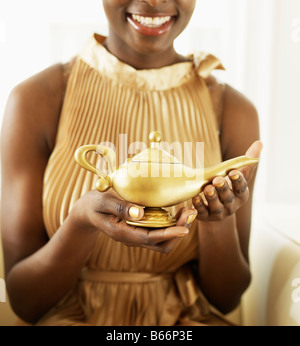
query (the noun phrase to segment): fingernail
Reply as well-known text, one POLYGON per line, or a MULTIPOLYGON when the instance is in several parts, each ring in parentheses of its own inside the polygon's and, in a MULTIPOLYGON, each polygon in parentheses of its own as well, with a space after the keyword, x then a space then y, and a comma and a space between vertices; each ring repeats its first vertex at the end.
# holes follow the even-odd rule
POLYGON ((232 180, 236 181, 240 178, 240 174, 236 174, 236 175, 230 177, 232 180))
POLYGON ((189 233, 188 229, 187 231, 178 235, 177 238, 182 238, 188 235, 189 233))
POLYGON ((193 223, 196 218, 197 215, 195 214, 193 214, 189 216, 187 220, 187 224, 189 225, 193 223))
POLYGON ((214 189, 208 192, 207 193, 208 196, 211 197, 214 195, 215 191, 214 189))
POLYGON ((129 214, 131 218, 138 219, 140 214, 140 208, 136 207, 131 207, 129 210, 129 214))
POLYGON ((223 180, 222 182, 216 185, 216 187, 220 188, 224 187, 225 183, 223 180))
POLYGON ((199 203, 200 205, 201 200, 199 196, 195 196, 197 197, 194 197, 194 203, 198 205, 199 203))

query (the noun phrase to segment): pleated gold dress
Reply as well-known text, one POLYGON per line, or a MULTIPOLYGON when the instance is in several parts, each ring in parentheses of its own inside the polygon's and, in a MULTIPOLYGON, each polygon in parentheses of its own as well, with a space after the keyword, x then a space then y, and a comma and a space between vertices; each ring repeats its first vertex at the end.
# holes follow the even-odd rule
MULTIPOLYGON (((154 130, 162 131, 164 141, 171 143, 192 143, 189 147, 194 153, 196 142, 204 142, 205 166, 215 165, 221 161, 221 154, 217 124, 209 92, 204 80, 214 69, 223 68, 218 59, 211 55, 201 54, 194 56, 192 61, 184 62, 158 69, 137 70, 120 61, 106 50, 102 44, 105 38, 95 34, 89 41, 83 51, 77 58, 68 81, 64 104, 60 119, 55 147, 45 171, 43 199, 44 221, 50 238, 65 220, 73 204, 84 194, 94 188, 97 177, 76 164, 74 160, 74 152, 80 145, 106 143, 115 146, 118 159, 121 163, 132 153, 131 143, 140 142, 149 145, 149 133, 154 130)), ((78 280, 77 286, 39 321, 39 325, 161 326, 184 325, 223 325, 229 324, 206 300, 196 282, 189 263, 198 259, 198 245, 197 222, 194 222, 189 235, 181 240, 171 253, 164 254, 141 248, 131 248, 114 241, 103 233, 101 233, 78 280)), ((192 166, 196 159, 191 152, 184 161, 192 166)), ((96 165, 98 160, 96 156, 90 159, 96 165)))

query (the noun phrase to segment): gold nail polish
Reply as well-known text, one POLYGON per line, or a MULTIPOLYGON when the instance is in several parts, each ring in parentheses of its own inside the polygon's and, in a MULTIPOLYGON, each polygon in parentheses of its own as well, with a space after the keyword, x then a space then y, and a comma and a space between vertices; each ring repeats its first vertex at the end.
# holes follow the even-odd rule
POLYGON ((199 196, 198 196, 194 198, 194 203, 196 204, 200 204, 201 200, 199 196))
POLYGON ((189 216, 187 220, 187 224, 189 225, 193 223, 196 218, 197 215, 195 214, 193 214, 189 216))
POLYGON ((188 231, 187 233, 183 233, 177 236, 177 238, 182 238, 188 235, 189 233, 188 231))
POLYGON ((240 174, 237 174, 231 177, 231 179, 235 181, 236 181, 240 178, 240 174))
POLYGON ((217 184, 216 187, 221 188, 223 188, 225 184, 225 183, 223 180, 222 183, 217 184))
POLYGON ((129 214, 131 218, 137 219, 139 216, 140 212, 139 208, 135 207, 131 207, 129 210, 129 214))
POLYGON ((212 190, 210 191, 206 194, 210 197, 212 197, 214 195, 215 191, 216 190, 212 190))

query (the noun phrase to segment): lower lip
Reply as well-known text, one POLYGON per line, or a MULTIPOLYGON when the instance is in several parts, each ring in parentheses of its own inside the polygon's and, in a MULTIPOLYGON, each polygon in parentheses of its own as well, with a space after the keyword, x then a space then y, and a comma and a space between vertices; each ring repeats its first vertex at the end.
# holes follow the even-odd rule
POLYGON ((173 17, 167 22, 160 26, 156 27, 150 27, 143 25, 135 20, 133 19, 131 15, 128 15, 127 18, 128 22, 133 26, 133 28, 141 34, 147 36, 153 36, 153 37, 162 35, 169 31, 174 22, 175 18, 173 17))

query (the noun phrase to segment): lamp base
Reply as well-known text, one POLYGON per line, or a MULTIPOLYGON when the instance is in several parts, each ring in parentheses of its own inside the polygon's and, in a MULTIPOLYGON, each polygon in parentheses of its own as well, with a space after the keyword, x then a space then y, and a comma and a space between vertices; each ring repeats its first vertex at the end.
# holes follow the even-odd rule
POLYGON ((135 226, 149 228, 164 228, 174 226, 176 225, 177 221, 168 211, 162 208, 145 207, 144 212, 144 216, 141 220, 135 221, 125 221, 129 224, 135 226))

